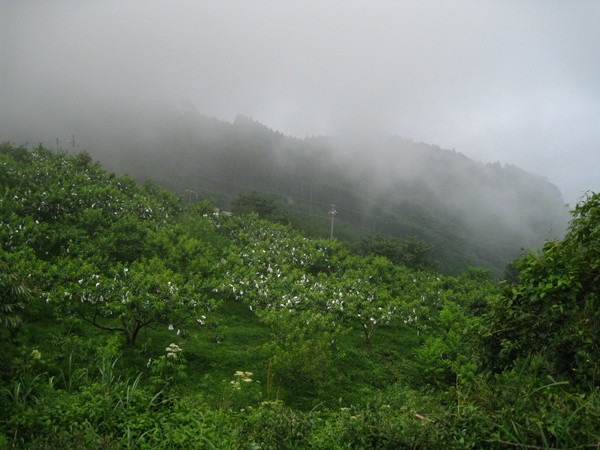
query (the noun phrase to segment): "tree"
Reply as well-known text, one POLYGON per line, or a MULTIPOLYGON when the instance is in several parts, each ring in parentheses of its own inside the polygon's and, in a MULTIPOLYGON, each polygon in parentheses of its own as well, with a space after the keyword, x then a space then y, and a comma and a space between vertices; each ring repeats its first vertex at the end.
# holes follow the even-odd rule
POLYGON ((433 248, 433 244, 428 243, 416 236, 411 236, 401 244, 401 255, 402 255, 400 264, 418 270, 431 270, 434 266, 429 258, 429 254, 433 248))
POLYGON ((359 244, 359 252, 365 255, 371 255, 384 256, 394 263, 419 270, 429 270, 433 268, 433 265, 429 258, 429 253, 433 249, 433 245, 426 242, 416 236, 412 236, 403 241, 394 238, 376 234, 369 234, 362 238, 359 244))
POLYGON ((248 194, 239 194, 239 198, 232 202, 232 209, 235 214, 245 214, 256 213, 260 218, 265 219, 269 218, 278 208, 274 200, 259 194, 256 191, 248 194))
POLYGON ((103 273, 95 267, 85 262, 71 262, 69 269, 64 264, 60 270, 70 270, 73 275, 79 278, 69 283, 67 290, 59 289, 55 301, 72 314, 105 331, 123 333, 128 344, 134 345, 140 331, 148 327, 161 324, 175 328, 183 325, 212 303, 211 299, 203 295, 202 282, 195 283, 168 269, 160 258, 156 258, 138 260, 128 265, 119 264, 107 273, 103 273), (60 296, 67 299, 66 303, 60 296))
POLYGON ((250 192, 252 193, 244 194, 240 193, 238 198, 232 202, 232 212, 240 215, 251 214, 253 213, 258 215, 262 219, 284 224, 290 224, 292 220, 292 216, 288 213, 272 198, 260 194, 256 192, 250 192))
POLYGON ((515 263, 520 275, 519 283, 506 287, 506 293, 494 303, 492 311, 487 315, 487 340, 490 356, 497 366, 506 366, 515 359, 533 353, 543 354, 553 371, 580 381, 600 382, 600 194, 589 193, 572 212, 573 218, 563 241, 554 241, 546 243, 541 251, 526 253, 515 263))
POLYGON ((332 306, 343 311, 343 317, 350 321, 356 321, 360 324, 366 343, 370 342, 373 336, 380 326, 387 324, 404 310, 405 302, 405 294, 409 292, 405 288, 403 269, 393 265, 388 259, 381 257, 352 257, 348 258, 344 272, 336 276, 331 276, 329 282, 336 287, 337 295, 332 296, 330 302, 332 306))
POLYGON ((368 255, 371 254, 385 257, 396 264, 401 264, 402 250, 400 241, 397 239, 377 234, 367 234, 360 240, 358 248, 360 253, 364 255, 368 255))

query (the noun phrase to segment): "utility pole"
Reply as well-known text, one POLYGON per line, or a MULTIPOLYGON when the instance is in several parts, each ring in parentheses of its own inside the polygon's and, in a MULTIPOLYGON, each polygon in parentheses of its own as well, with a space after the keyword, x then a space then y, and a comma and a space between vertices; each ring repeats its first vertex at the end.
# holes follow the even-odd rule
POLYGON ((188 188, 189 189, 185 189, 185 192, 188 193, 188 204, 191 203, 192 199, 191 194, 194 194, 194 203, 197 203, 198 198, 198 194, 195 191, 188 188))
POLYGON ((330 240, 334 239, 333 238, 334 222, 335 217, 338 213, 339 212, 335 209, 335 205, 333 204, 332 203, 330 212, 329 213, 331 216, 331 221, 330 236, 330 240))

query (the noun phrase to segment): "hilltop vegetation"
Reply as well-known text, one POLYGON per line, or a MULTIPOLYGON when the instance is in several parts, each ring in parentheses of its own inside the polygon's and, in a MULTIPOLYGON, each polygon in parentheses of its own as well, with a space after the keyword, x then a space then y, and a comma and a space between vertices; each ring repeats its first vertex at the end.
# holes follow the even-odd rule
MULTIPOLYGON (((128 173, 140 182, 151 179, 193 201, 196 196, 213 198, 221 209, 228 210, 238 194, 255 192, 273 199, 313 237, 327 237, 329 233, 329 211, 333 203, 338 213, 335 235, 342 240, 357 243, 367 234, 377 234, 403 241, 414 236, 433 246, 431 255, 444 273, 457 275, 470 266, 486 267, 497 277, 502 276, 506 264, 515 259, 523 248, 540 247, 545 240, 563 237, 569 215, 558 189, 547 180, 512 166, 476 162, 458 152, 397 137, 365 136, 309 137, 300 139, 287 136, 241 115, 231 123, 203 116, 192 109, 159 102, 147 102, 104 111, 91 110, 81 122, 75 120, 71 126, 79 146, 88 150, 92 156, 117 173, 128 173)), ((60 144, 71 150, 70 142, 60 144)))
POLYGON ((540 252, 523 254, 516 264, 518 275, 513 283, 495 281, 488 270, 473 267, 453 276, 433 272, 419 260, 401 257, 408 252, 418 256, 428 249, 407 241, 385 256, 389 241, 365 241, 362 248, 379 248, 361 253, 339 240, 315 239, 285 223, 276 223, 252 214, 221 214, 208 199, 184 206, 172 193, 149 182, 139 186, 132 178, 108 173, 84 153, 71 156, 40 147, 32 150, 5 144, 0 147, 0 349, 0 447, 35 448, 441 448, 531 446, 560 448, 599 445, 600 402, 599 383, 600 338, 598 292, 600 196, 592 193, 574 210, 574 218, 564 240, 548 242, 540 252))

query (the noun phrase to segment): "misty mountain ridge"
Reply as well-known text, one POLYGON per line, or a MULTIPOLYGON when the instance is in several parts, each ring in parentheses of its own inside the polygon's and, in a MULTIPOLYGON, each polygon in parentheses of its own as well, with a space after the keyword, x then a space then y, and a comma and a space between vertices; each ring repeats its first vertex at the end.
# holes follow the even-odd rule
POLYGON ((548 238, 561 238, 569 218, 559 190, 546 179, 510 165, 477 162, 458 152, 393 136, 290 137, 241 114, 229 122, 202 115, 191 104, 150 101, 121 108, 90 111, 84 116, 73 117, 68 125, 77 140, 72 150, 85 150, 107 167, 119 173, 128 173, 140 180, 152 179, 182 195, 192 193, 200 198, 211 197, 225 210, 239 193, 256 192, 277 198, 285 208, 307 221, 314 220, 326 231, 332 203, 338 211, 336 237, 354 242, 366 234, 375 233, 400 239, 416 236, 434 245, 433 255, 446 273, 458 273, 470 265, 491 268, 496 275, 525 248, 538 247, 548 238))

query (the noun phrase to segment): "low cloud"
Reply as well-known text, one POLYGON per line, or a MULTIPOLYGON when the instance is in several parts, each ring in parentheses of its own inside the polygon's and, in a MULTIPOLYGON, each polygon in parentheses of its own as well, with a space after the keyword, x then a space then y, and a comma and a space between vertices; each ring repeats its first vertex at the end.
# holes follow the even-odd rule
POLYGON ((160 99, 191 102, 203 113, 231 121, 240 112, 285 133, 297 136, 328 134, 388 133, 451 148, 481 160, 513 163, 552 179, 572 203, 587 189, 600 190, 597 143, 600 139, 600 2, 589 0, 577 2, 486 2, 470 1, 370 2, 326 0, 322 2, 216 1, 100 0, 92 2, 59 0, 51 2, 25 0, 1 3, 0 130, 3 139, 51 139, 72 133, 73 121, 84 121, 87 109, 115 107, 142 100, 160 99))

